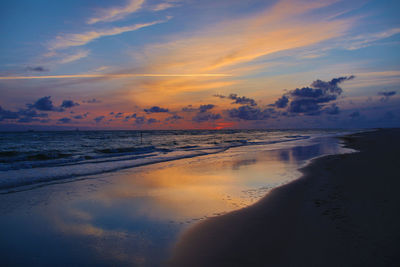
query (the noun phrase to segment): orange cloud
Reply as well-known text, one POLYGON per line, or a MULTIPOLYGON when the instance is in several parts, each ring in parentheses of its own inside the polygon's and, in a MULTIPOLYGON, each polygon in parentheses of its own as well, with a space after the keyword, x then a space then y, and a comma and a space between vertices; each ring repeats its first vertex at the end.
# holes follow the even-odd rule
POLYGON ((121 97, 130 99, 134 102, 141 105, 152 104, 164 105, 167 102, 169 107, 186 105, 190 100, 190 104, 200 104, 212 97, 216 88, 226 88, 234 85, 238 82, 229 76, 189 77, 176 77, 162 77, 154 79, 140 79, 132 80, 121 89, 121 97), (198 95, 198 93, 203 94, 207 92, 206 96, 198 95))
POLYGON ((341 36, 351 27, 352 19, 334 19, 322 12, 314 12, 320 8, 327 6, 338 1, 305 1, 283 0, 278 2, 273 6, 263 11, 244 18, 230 19, 200 30, 172 37, 168 42, 148 45, 142 50, 136 50, 133 54, 136 61, 148 72, 176 73, 228 73, 234 75, 230 77, 215 77, 208 79, 189 79, 178 77, 155 80, 146 80, 134 81, 124 87, 124 91, 143 102, 168 102, 180 95, 188 96, 188 92, 195 93, 203 93, 199 99, 209 100, 214 93, 220 92, 222 88, 237 85, 244 80, 240 77, 267 68, 268 64, 255 63, 255 60, 278 52, 287 51, 310 46, 341 36))
POLYGON ((350 27, 350 20, 326 20, 322 17, 309 16, 309 12, 327 5, 333 1, 322 1, 317 3, 300 1, 280 1, 273 7, 253 16, 245 18, 225 21, 210 28, 208 27, 182 38, 178 37, 166 43, 150 45, 135 55, 137 59, 142 60, 143 64, 151 69, 173 71, 203 72, 225 68, 227 70, 231 67, 242 63, 246 63, 263 56, 278 52, 312 45, 341 35, 350 27))

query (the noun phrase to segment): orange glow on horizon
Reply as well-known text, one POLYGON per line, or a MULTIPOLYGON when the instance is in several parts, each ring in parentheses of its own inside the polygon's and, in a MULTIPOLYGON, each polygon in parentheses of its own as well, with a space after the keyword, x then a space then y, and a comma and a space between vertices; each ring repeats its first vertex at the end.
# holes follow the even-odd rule
POLYGON ((235 123, 233 122, 218 122, 216 127, 214 127, 215 130, 219 130, 231 127, 235 125, 235 123))

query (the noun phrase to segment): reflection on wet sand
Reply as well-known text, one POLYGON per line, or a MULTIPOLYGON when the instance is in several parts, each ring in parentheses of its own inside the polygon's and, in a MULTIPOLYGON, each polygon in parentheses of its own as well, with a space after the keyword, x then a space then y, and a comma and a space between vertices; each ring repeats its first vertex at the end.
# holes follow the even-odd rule
POLYGON ((123 264, 146 265, 158 264, 168 258, 169 251, 180 233, 193 223, 250 205, 265 195, 270 189, 296 178, 300 174, 295 170, 307 160, 323 153, 335 153, 341 148, 334 142, 324 142, 306 146, 264 151, 262 146, 249 148, 239 147, 220 154, 169 162, 122 171, 87 180, 38 188, 33 190, 0 196, 0 209, 2 216, 0 226, 5 233, 0 240, 0 248, 6 255, 6 262, 24 265, 34 262, 45 264, 59 263, 64 257, 66 265, 86 264, 105 264, 118 265, 123 264), (9 242, 21 242, 25 239, 41 242, 41 246, 29 246, 13 245, 9 242), (25 258, 17 260, 19 253, 24 253, 25 258), (31 221, 29 225, 23 224, 27 221, 31 221), (38 236, 38 229, 42 230, 38 236))

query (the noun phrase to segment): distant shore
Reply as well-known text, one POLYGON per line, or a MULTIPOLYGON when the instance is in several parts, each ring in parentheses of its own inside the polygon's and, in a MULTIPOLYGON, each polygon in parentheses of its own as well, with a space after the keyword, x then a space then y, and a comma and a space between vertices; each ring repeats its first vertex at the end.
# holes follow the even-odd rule
POLYGON ((169 264, 173 266, 398 266, 400 259, 398 252, 400 240, 400 193, 400 129, 385 129, 376 131, 350 135, 342 138, 347 146, 360 152, 349 154, 328 156, 316 159, 306 167, 302 169, 303 177, 293 182, 275 189, 255 205, 221 216, 209 219, 196 225, 181 236, 169 264))

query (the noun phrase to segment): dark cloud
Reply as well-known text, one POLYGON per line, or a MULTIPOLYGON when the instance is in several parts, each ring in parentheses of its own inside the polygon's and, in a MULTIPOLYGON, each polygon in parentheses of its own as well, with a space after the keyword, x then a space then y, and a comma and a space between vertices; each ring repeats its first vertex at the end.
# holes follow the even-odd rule
POLYGON ((38 113, 36 110, 28 108, 29 109, 21 109, 17 112, 3 109, 0 105, 0 121, 7 120, 14 120, 18 119, 17 122, 25 122, 40 121, 40 120, 36 118, 47 118, 49 114, 45 113, 38 113))
POLYGON ((21 117, 22 118, 18 121, 23 120, 24 122, 37 121, 41 121, 33 118, 47 118, 48 116, 48 114, 46 113, 39 113, 35 110, 31 109, 22 109, 18 111, 18 113, 21 117))
POLYGON ((339 107, 335 104, 330 105, 332 106, 327 107, 323 110, 324 112, 330 115, 336 115, 340 113, 339 107))
POLYGON ((397 92, 395 91, 389 91, 385 92, 379 92, 378 95, 384 96, 380 99, 382 102, 386 102, 388 101, 390 97, 394 96, 397 92))
POLYGON ((323 97, 321 102, 325 102, 330 100, 329 99, 335 96, 336 95, 328 95, 328 100, 326 100, 325 94, 323 90, 321 89, 316 89, 308 87, 305 87, 301 88, 297 88, 289 93, 293 97, 301 97, 317 99, 323 97))
POLYGON ((47 118, 49 115, 46 113, 38 113, 34 110, 28 110, 24 109, 26 110, 19 110, 21 111, 17 112, 23 116, 33 117, 38 118, 47 118))
POLYGON ((27 123, 40 121, 39 119, 30 117, 23 117, 19 119, 18 118, 17 122, 22 123, 27 123))
POLYGON ((72 122, 72 120, 70 118, 66 117, 58 119, 57 123, 58 122, 59 123, 66 124, 72 122))
POLYGON ((319 115, 320 113, 321 105, 314 99, 296 99, 298 100, 291 101, 289 106, 288 111, 292 113, 303 113, 309 115, 319 115))
POLYGON ((62 108, 71 108, 75 106, 79 106, 79 103, 77 103, 71 100, 63 100, 62 104, 61 105, 62 108))
POLYGON ((274 112, 274 110, 269 108, 262 110, 261 108, 249 106, 250 105, 246 105, 238 108, 231 109, 227 111, 230 118, 242 120, 263 120, 269 118, 274 112))
POLYGON ((356 77, 353 75, 349 76, 345 76, 336 78, 333 78, 331 81, 327 82, 319 80, 314 81, 311 85, 312 87, 323 90, 324 92, 328 92, 336 94, 338 94, 338 95, 342 93, 342 89, 337 85, 344 81, 353 79, 356 77))
POLYGON ((97 123, 101 122, 105 117, 106 116, 99 116, 93 119, 93 120, 97 123))
POLYGON ((282 97, 277 100, 274 104, 274 106, 276 106, 278 108, 283 108, 287 107, 288 101, 289 103, 289 98, 285 95, 282 96, 282 97))
POLYGON ((221 116, 220 114, 216 114, 208 112, 198 112, 192 119, 193 121, 198 122, 213 121, 221 118, 221 116))
POLYGON ((149 118, 147 121, 148 125, 149 124, 155 123, 160 121, 158 120, 153 118, 149 118))
POLYGON ((221 99, 226 98, 226 96, 218 94, 216 94, 212 96, 220 98, 223 98, 221 99))
POLYGON ((2 121, 6 119, 15 119, 19 118, 19 114, 18 113, 13 111, 3 109, 0 105, 0 121, 2 121))
POLYGON ((71 108, 75 106, 79 106, 79 103, 77 103, 71 100, 63 100, 62 104, 58 107, 59 106, 54 106, 50 96, 45 96, 41 98, 40 98, 33 104, 27 104, 28 109, 34 109, 42 111, 50 111, 61 112, 65 111, 66 108, 71 108))
POLYGON ((81 115, 76 115, 72 117, 75 119, 83 119, 87 117, 89 113, 90 112, 87 112, 81 115))
POLYGON ((98 100, 95 98, 87 100, 85 100, 81 101, 84 103, 94 104, 95 103, 100 103, 103 101, 98 100))
POLYGON ((396 93, 396 91, 392 91, 388 92, 379 92, 378 95, 381 95, 389 97, 395 95, 396 93))
POLYGON ((187 109, 181 109, 184 111, 189 112, 193 111, 197 111, 197 113, 193 118, 192 116, 192 120, 196 122, 200 122, 211 121, 216 120, 221 118, 221 116, 222 115, 209 112, 209 110, 213 109, 216 106, 212 104, 203 104, 205 105, 200 105, 199 108, 192 108, 192 106, 190 104, 187 109))
POLYGON ((164 108, 162 108, 158 106, 154 106, 149 109, 145 109, 143 110, 147 113, 162 113, 169 112, 169 110, 164 108))
POLYGON ((216 106, 212 104, 207 104, 205 105, 200 105, 199 110, 200 113, 203 113, 214 108, 216 106))
POLYGON ((213 96, 215 96, 215 97, 231 99, 232 100, 234 100, 235 101, 231 104, 240 104, 245 105, 256 106, 257 104, 255 100, 250 98, 248 98, 244 96, 241 97, 236 94, 230 94, 229 96, 217 95, 219 94, 213 96))
POLYGON ((196 108, 191 105, 189 105, 183 108, 182 109, 183 112, 193 112, 197 111, 199 113, 203 113, 208 111, 214 108, 216 106, 212 104, 203 104, 205 105, 200 105, 199 108, 196 108))
POLYGON ((132 118, 136 118, 137 116, 137 115, 135 112, 134 114, 125 116, 124 121, 127 121, 132 118))
POLYGON ((254 99, 248 98, 244 96, 240 97, 236 95, 238 94, 231 94, 227 97, 230 99, 235 100, 235 102, 233 103, 240 104, 254 106, 256 106, 257 105, 254 99))
POLYGON ((123 115, 123 113, 121 112, 117 112, 119 113, 116 113, 114 117, 117 118, 121 118, 123 115))
POLYGON ((184 118, 176 114, 175 114, 171 116, 166 118, 165 121, 174 121, 179 120, 184 118))
POLYGON ((145 123, 146 122, 146 118, 143 116, 139 116, 141 117, 136 116, 135 123, 135 124, 139 124, 140 125, 145 123))
POLYGON ((335 106, 325 107, 327 103, 336 100, 343 90, 338 85, 344 81, 353 79, 355 76, 341 77, 335 78, 328 82, 320 80, 314 81, 309 87, 297 88, 285 94, 272 105, 278 108, 287 108, 288 115, 293 114, 318 115, 323 111, 328 114, 339 114, 339 107, 335 106))
POLYGON ((193 112, 198 110, 191 105, 189 105, 183 108, 182 109, 183 112, 193 112))
POLYGON ((42 66, 38 66, 32 67, 34 66, 28 66, 26 69, 26 70, 36 72, 44 72, 49 71, 49 70, 42 66))
POLYGON ((60 109, 57 109, 53 104, 51 98, 51 96, 46 96, 41 98, 40 98, 33 104, 28 104, 26 105, 30 108, 34 108, 38 110, 45 111, 60 111, 60 109))
MULTIPOLYGON (((43 118, 48 118, 48 114, 43 112, 37 112, 40 111, 52 111, 61 112, 65 111, 65 108, 69 108, 73 106, 80 105, 70 100, 64 100, 60 106, 54 106, 50 96, 45 96, 37 100, 32 104, 26 104, 27 108, 16 111, 5 110, 0 106, 0 121, 7 119, 10 120, 16 120, 16 122, 26 123, 33 122, 38 122, 42 123, 50 121, 43 118)), ((86 117, 88 113, 84 113, 84 117, 86 117)), ((63 121, 58 121, 59 123, 63 123, 63 121)))

